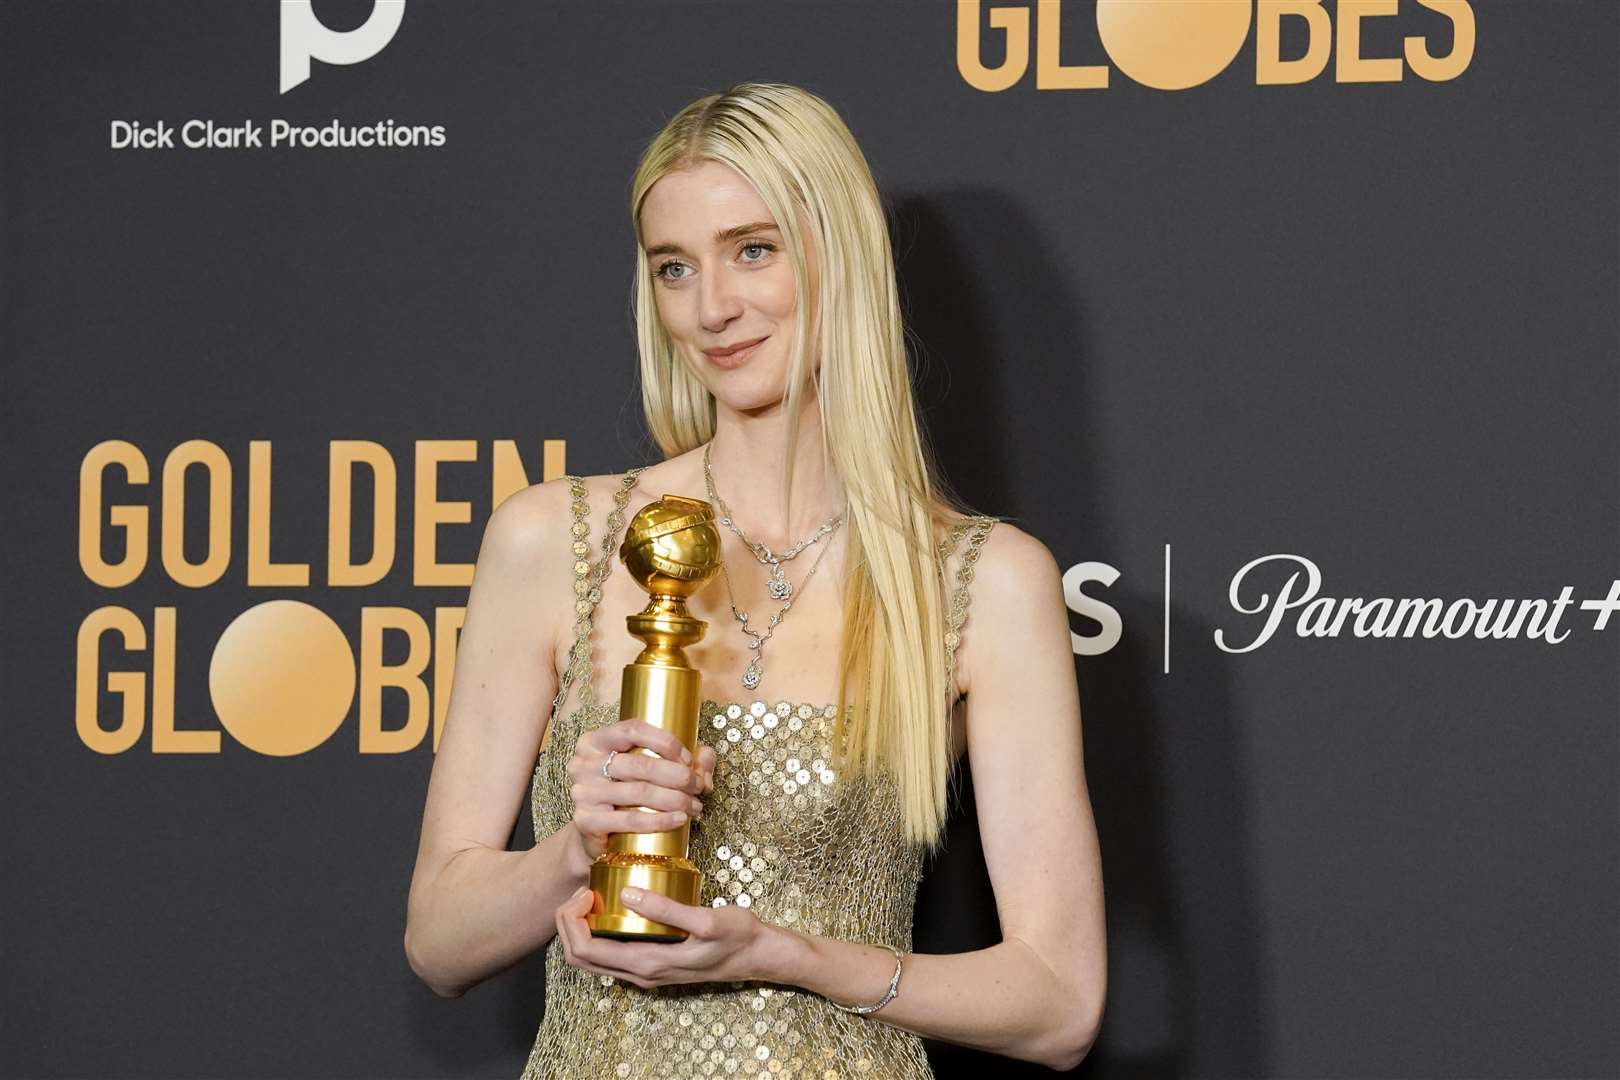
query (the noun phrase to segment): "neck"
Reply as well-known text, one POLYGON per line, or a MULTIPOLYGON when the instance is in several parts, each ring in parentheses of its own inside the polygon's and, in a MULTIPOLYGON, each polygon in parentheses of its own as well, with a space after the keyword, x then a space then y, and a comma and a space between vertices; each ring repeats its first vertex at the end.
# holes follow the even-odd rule
POLYGON ((716 416, 716 432, 709 451, 715 489, 730 511, 733 522, 751 538, 780 552, 809 536, 844 508, 844 492, 824 466, 819 406, 811 391, 806 396, 793 449, 791 505, 787 502, 784 467, 788 454, 788 415, 781 404, 756 412, 738 412, 719 405, 716 416))

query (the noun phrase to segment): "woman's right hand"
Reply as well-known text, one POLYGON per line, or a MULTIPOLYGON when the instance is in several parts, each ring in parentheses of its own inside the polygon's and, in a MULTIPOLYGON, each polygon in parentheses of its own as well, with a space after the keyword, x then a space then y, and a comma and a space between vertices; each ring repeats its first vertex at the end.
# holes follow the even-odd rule
POLYGON ((711 791, 716 754, 710 747, 700 746, 695 764, 681 760, 686 748, 672 733, 637 719, 624 719, 581 735, 566 766, 574 810, 572 822, 588 864, 605 851, 609 834, 657 832, 674 829, 702 812, 701 795, 711 791), (609 773, 604 777, 603 766, 614 750, 609 773), (641 746, 660 756, 633 752, 641 746), (644 806, 659 812, 650 813, 636 808, 644 806))

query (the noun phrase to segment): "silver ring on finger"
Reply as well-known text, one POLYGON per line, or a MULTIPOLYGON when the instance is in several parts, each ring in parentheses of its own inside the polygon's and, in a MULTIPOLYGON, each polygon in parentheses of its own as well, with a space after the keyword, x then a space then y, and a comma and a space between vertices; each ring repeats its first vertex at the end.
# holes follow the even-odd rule
POLYGON ((602 775, 607 779, 613 779, 609 772, 609 768, 614 758, 619 751, 615 750, 610 750, 602 767, 602 775))

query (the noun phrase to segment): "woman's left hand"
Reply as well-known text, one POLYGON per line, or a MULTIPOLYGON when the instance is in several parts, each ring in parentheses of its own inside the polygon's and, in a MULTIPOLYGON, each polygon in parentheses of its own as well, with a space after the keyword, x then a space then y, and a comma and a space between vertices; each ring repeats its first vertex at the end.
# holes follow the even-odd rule
POLYGON ((590 972, 620 979, 645 989, 668 984, 736 981, 768 977, 759 964, 761 948, 769 928, 750 909, 729 905, 718 908, 686 905, 649 891, 625 890, 624 905, 644 917, 686 930, 689 936, 679 943, 635 942, 593 937, 586 918, 595 903, 594 893, 585 886, 556 910, 556 923, 567 963, 590 972))

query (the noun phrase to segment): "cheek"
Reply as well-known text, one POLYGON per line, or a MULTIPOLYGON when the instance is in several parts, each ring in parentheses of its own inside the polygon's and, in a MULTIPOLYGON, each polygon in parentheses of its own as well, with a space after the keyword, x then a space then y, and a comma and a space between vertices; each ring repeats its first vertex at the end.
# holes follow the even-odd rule
POLYGON ((667 333, 679 341, 690 337, 689 319, 686 310, 687 305, 682 303, 679 297, 664 289, 659 289, 655 294, 655 310, 667 333))
POLYGON ((786 319, 794 313, 796 307, 795 284, 791 267, 784 264, 781 273, 774 275, 769 285, 766 302, 773 314, 780 318, 786 319))

